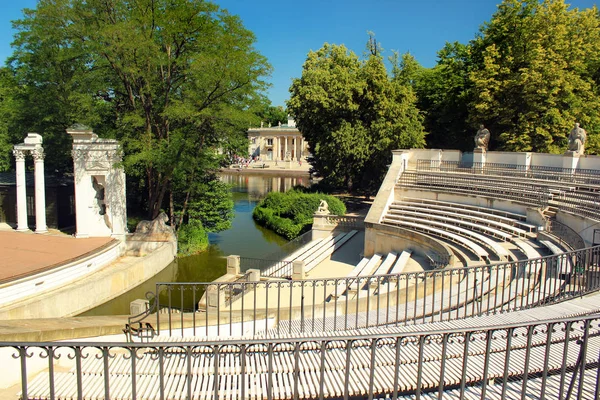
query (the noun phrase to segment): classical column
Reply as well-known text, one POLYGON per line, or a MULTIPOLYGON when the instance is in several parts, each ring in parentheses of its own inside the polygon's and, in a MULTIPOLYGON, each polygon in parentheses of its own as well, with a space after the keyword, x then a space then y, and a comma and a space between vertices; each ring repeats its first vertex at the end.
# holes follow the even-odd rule
POLYGON ((25 151, 14 149, 13 154, 16 160, 16 178, 17 200, 17 231, 28 231, 27 216, 26 184, 25 171, 25 151))
POLYGON ((285 147, 284 152, 284 160, 288 159, 287 158, 288 148, 288 136, 284 136, 285 147))
POLYGON ((31 152, 34 159, 35 189, 35 201, 36 223, 36 233, 43 233, 47 232, 46 219, 45 186, 44 169, 44 159, 45 155, 42 147, 38 147, 31 152))
POLYGON ((277 151, 275 155, 276 155, 276 161, 280 159, 281 140, 281 138, 279 136, 276 137, 277 141, 277 151))

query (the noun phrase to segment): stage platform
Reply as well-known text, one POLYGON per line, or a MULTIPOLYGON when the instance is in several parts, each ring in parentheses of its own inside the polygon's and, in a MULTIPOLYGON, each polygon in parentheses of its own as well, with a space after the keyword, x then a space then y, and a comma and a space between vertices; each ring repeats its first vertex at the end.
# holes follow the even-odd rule
POLYGON ((58 232, 45 234, 36 234, 32 232, 19 232, 7 230, 0 230, 0 284, 5 283, 54 268, 90 254, 97 252, 115 240, 111 238, 92 238, 78 239, 58 232))

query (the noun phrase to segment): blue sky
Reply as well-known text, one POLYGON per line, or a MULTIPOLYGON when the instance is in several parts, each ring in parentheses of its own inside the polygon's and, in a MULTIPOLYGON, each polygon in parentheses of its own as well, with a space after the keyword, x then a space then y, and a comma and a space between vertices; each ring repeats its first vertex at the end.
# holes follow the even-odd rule
MULTIPOLYGON (((299 77, 308 51, 319 49, 325 42, 345 45, 358 54, 363 54, 368 37, 366 31, 372 31, 389 56, 394 49, 402 53, 409 51, 423 66, 430 67, 435 64, 437 51, 447 42, 457 41, 465 43, 474 37, 480 26, 491 18, 501 0, 299 0, 216 0, 215 2, 232 13, 240 16, 245 26, 254 32, 257 38, 256 48, 269 60, 274 69, 270 81, 272 85, 267 94, 274 105, 284 105, 289 96, 288 91, 292 78, 299 77)), ((5 60, 12 52, 10 45, 13 34, 10 21, 21 17, 21 9, 35 7, 37 0, 0 0, 0 59, 5 60)), ((596 4, 599 0, 570 0, 572 7, 587 8, 596 4)))

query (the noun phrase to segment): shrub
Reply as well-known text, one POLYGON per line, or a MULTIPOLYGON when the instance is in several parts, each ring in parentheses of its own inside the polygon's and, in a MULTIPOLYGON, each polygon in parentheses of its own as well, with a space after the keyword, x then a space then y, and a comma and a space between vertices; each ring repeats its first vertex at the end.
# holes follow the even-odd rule
POLYGON ((290 240, 309 230, 313 222, 313 215, 317 210, 321 200, 327 201, 331 213, 337 215, 345 215, 346 209, 342 201, 330 195, 326 195, 321 193, 306 193, 296 190, 291 190, 285 193, 272 192, 255 207, 253 214, 253 218, 257 223, 270 229, 282 236, 290 240))
POLYGON ((209 246, 208 234, 199 220, 190 220, 189 222, 181 226, 178 231, 178 256, 189 256, 204 251, 209 246))

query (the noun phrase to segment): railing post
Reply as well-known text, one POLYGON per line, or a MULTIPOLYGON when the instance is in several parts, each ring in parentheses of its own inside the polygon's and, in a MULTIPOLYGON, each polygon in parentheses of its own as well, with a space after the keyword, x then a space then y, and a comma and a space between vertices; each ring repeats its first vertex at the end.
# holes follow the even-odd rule
POLYGON ((227 257, 227 274, 235 275, 239 275, 240 273, 240 256, 238 255, 231 255, 227 257))
POLYGON ((305 261, 303 260, 294 260, 292 264, 293 267, 292 280, 301 280, 305 279, 305 261))

